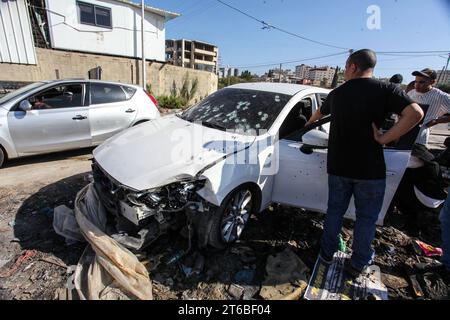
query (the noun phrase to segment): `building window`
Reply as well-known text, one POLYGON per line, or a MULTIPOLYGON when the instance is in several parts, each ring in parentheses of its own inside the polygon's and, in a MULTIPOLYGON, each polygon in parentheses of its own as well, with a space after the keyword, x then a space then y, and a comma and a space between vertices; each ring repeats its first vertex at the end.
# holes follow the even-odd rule
POLYGON ((109 8, 99 6, 83 2, 78 1, 77 4, 79 9, 80 23, 85 24, 93 25, 97 26, 102 27, 112 28, 111 9, 109 8))

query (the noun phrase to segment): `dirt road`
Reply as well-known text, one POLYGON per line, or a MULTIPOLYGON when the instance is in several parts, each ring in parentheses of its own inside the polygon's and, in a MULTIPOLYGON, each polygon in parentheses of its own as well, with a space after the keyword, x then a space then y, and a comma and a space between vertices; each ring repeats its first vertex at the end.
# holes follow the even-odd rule
POLYGON ((76 263, 82 251, 82 247, 73 247, 69 249, 65 246, 64 240, 55 234, 52 227, 53 207, 62 204, 71 205, 79 189, 87 183, 90 170, 91 149, 85 149, 56 154, 12 160, 0 172, 0 299, 52 299, 55 293, 55 289, 64 285, 67 279, 66 266, 76 263), (1 268, 5 266, 10 268, 1 268))

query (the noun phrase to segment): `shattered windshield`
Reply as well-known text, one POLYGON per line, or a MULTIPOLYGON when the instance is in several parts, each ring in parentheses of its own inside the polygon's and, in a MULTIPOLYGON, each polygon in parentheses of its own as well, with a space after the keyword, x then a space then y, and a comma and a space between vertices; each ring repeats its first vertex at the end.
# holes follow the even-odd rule
POLYGON ((202 122, 203 125, 223 130, 229 130, 246 134, 259 134, 260 130, 268 130, 278 115, 290 99, 290 95, 254 90, 225 88, 212 94, 198 104, 185 111, 180 117, 191 122, 202 122))

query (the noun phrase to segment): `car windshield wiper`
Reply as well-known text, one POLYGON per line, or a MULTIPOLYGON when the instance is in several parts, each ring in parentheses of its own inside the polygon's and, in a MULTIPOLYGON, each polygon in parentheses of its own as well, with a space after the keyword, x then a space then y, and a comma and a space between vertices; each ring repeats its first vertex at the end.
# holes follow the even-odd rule
POLYGON ((208 127, 221 130, 226 131, 227 129, 227 128, 219 124, 212 122, 202 122, 202 125, 208 127))

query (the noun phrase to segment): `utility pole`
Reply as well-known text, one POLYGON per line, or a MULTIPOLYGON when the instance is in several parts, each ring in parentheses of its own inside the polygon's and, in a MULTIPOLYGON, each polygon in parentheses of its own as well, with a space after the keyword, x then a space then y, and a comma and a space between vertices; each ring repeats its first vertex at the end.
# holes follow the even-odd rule
POLYGON ((281 75, 282 69, 282 65, 280 62, 279 75, 279 83, 281 83, 281 75))
POLYGON ((440 84, 439 83, 441 79, 441 77, 444 77, 445 72, 448 70, 448 66, 450 61, 450 54, 449 52, 449 57, 448 57, 446 66, 443 69, 440 75, 439 76, 439 77, 436 84, 440 84))
POLYGON ((145 9, 144 0, 141 0, 141 8, 142 10, 141 17, 142 45, 142 81, 143 89, 146 90, 146 68, 145 49, 145 33, 144 29, 145 13, 145 9))

